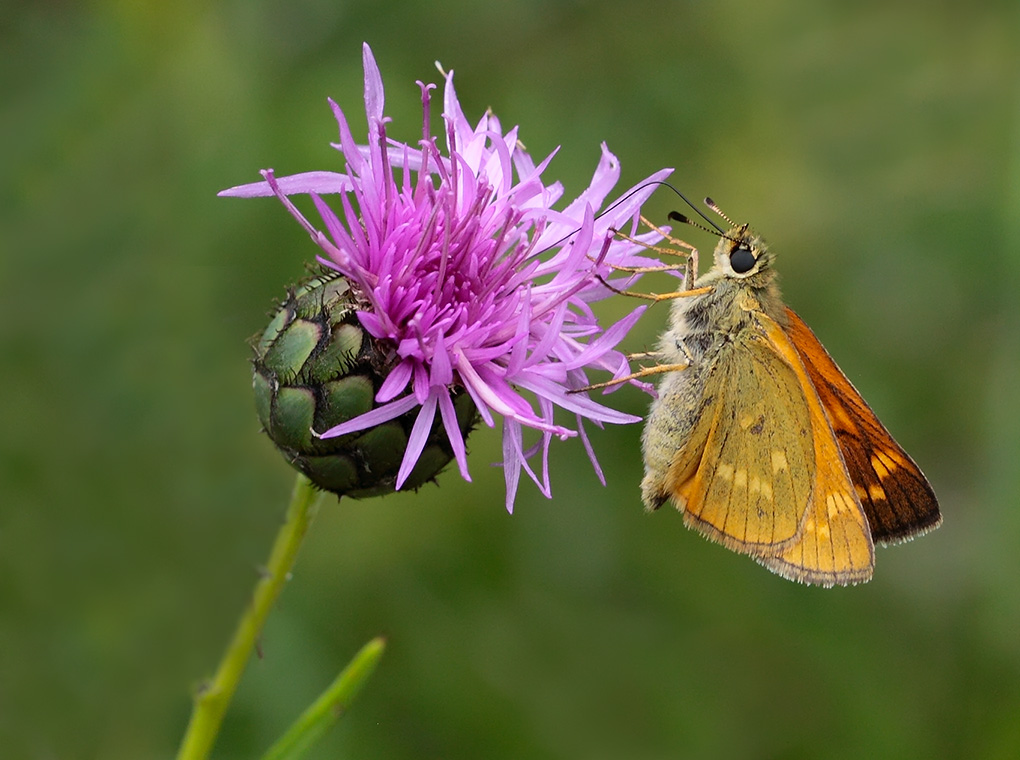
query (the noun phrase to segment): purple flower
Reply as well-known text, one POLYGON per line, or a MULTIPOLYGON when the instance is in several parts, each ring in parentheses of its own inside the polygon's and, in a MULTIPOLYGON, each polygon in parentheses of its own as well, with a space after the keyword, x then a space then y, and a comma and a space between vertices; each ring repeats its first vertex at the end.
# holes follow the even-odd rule
POLYGON ((330 100, 339 128, 340 143, 332 145, 346 158, 346 173, 317 171, 276 178, 271 170, 262 171, 265 181, 224 190, 220 195, 246 197, 276 195, 322 249, 319 262, 342 273, 357 288, 367 307, 358 316, 367 333, 394 346, 399 360, 377 392, 375 409, 320 434, 328 438, 371 427, 420 407, 397 478, 399 489, 417 461, 437 414, 445 427, 462 476, 469 480, 464 443, 450 398, 453 388, 465 388, 488 427, 502 416, 507 509, 511 511, 522 468, 548 498, 551 494, 547 465, 550 440, 580 435, 600 481, 605 481, 583 427, 585 418, 599 424, 638 422, 640 418, 615 411, 571 390, 588 385, 587 369, 599 369, 621 378, 630 371, 626 358, 614 348, 644 311, 642 306, 604 331, 588 305, 613 293, 598 280, 616 274, 610 265, 647 266, 643 247, 614 236, 613 229, 634 229, 641 205, 671 170, 657 171, 597 218, 595 214, 619 178, 619 162, 605 147, 589 188, 560 211, 552 208, 564 192, 558 181, 547 185, 540 179, 554 153, 537 165, 517 141, 517 127, 504 133, 496 117, 487 112, 473 128, 463 114, 454 89, 452 72, 445 74, 444 113, 446 152, 441 151, 430 129, 431 85, 419 83, 423 106, 423 136, 416 147, 386 138, 383 83, 370 48, 363 46, 368 145, 356 145, 342 109, 330 100), (310 193, 325 230, 316 230, 287 196, 310 193), (576 430, 553 422, 555 406, 575 414, 576 430), (339 194, 338 211, 324 203, 323 194, 339 194), (540 478, 528 461, 540 451, 542 464, 540 478), (537 431, 537 444, 525 445, 524 428, 537 431))

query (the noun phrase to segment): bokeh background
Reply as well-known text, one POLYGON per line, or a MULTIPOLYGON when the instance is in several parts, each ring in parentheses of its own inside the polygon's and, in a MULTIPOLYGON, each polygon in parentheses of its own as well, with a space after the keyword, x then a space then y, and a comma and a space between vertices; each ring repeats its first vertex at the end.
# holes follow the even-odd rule
MULTIPOLYGON (((610 483, 600 487, 577 440, 554 447, 554 500, 524 484, 513 517, 504 513, 498 435, 484 427, 471 438, 472 484, 449 472, 418 493, 324 507, 225 723, 216 758, 257 757, 367 639, 385 633, 390 648, 356 705, 311 758, 1020 757, 1020 67, 1016 2, 651 2, 399 2, 318 0, 146 3, 7 2, 0 39, 0 755, 12 758, 171 758, 189 715, 189 689, 214 668, 278 527, 294 476, 261 433, 253 415, 247 341, 316 249, 275 200, 216 199, 218 189, 258 178, 256 172, 339 168, 327 95, 361 118, 361 41, 372 44, 386 81, 393 136, 414 140, 420 123, 417 79, 436 81, 435 59, 455 70, 461 102, 472 120, 491 106, 537 157, 563 145, 549 172, 574 196, 586 186, 604 139, 623 162, 622 190, 663 165, 693 198, 711 194, 735 217, 753 222, 778 252, 785 293, 931 479, 944 507, 945 526, 919 541, 878 552, 876 579, 861 588, 822 590, 793 585, 687 531, 675 511, 641 512, 639 425, 594 432, 610 483)), ((632 351, 651 347, 667 316, 656 306, 627 341, 632 351)), ((612 397, 618 407, 641 414, 648 399, 629 388, 612 397)), ((645 209, 661 221, 678 200, 661 191, 645 209)), ((602 310, 609 320, 634 306, 617 298, 602 310)), ((710 250, 712 238, 693 231, 687 237, 710 250)))

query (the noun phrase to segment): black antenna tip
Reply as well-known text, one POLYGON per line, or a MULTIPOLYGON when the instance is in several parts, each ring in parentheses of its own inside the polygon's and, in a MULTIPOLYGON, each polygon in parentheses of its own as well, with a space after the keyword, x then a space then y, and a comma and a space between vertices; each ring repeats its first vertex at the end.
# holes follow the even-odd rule
POLYGON ((691 220, 686 216, 677 211, 672 211, 668 213, 668 219, 684 224, 691 224, 691 220))
POLYGON ((705 196, 704 201, 705 205, 710 208, 714 207, 716 205, 712 198, 705 196))

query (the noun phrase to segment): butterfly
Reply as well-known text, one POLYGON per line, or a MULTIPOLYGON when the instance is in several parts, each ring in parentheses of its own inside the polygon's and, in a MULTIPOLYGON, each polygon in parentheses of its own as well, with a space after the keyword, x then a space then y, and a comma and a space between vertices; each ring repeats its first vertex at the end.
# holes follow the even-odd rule
MULTIPOLYGON (((875 544, 895 544, 937 528, 942 518, 932 487, 910 456, 900 447, 801 318, 784 304, 777 286, 773 252, 747 224, 734 224, 710 198, 704 203, 731 226, 725 232, 703 214, 720 234, 712 269, 691 284, 697 269, 697 249, 670 237, 688 250, 686 290, 650 298, 673 298, 669 324, 654 355, 659 363, 636 374, 662 374, 642 437, 645 473, 641 486, 643 503, 652 511, 671 500, 683 514, 685 523, 710 539, 751 558, 786 579, 819 586, 848 585, 869 581, 873 573, 875 544)), ((675 211, 672 219, 699 226, 675 211)))

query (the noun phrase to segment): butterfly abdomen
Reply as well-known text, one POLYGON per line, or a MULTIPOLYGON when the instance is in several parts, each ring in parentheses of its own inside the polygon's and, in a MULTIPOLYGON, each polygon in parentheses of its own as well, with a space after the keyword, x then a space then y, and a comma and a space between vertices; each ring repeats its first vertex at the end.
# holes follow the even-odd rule
POLYGON ((670 328, 663 334, 659 348, 660 361, 665 364, 687 364, 686 370, 664 373, 658 388, 658 398, 653 400, 643 435, 645 474, 642 484, 642 498, 647 510, 657 509, 673 495, 667 485, 667 479, 677 460, 685 458, 693 429, 702 416, 706 405, 705 388, 712 371, 713 359, 725 342, 727 336, 717 329, 718 313, 727 306, 719 300, 729 300, 733 294, 714 290, 706 295, 674 300, 670 318, 670 328))

